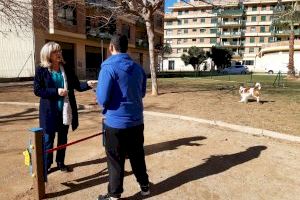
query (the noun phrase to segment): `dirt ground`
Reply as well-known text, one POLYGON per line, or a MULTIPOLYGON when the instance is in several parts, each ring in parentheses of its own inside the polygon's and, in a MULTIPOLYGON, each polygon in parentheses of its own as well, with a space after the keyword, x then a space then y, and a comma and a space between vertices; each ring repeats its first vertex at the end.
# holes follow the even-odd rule
MULTIPOLYGON (((300 144, 249 135, 228 129, 209 126, 197 123, 166 118, 154 117, 145 115, 145 147, 147 167, 152 186, 150 199, 189 199, 193 200, 246 199, 273 199, 277 200, 288 199, 293 200, 299 198, 300 178, 300 144)), ((22 153, 28 145, 29 128, 38 126, 38 108, 31 106, 4 105, 0 104, 0 164, 0 199, 33 199, 32 182, 28 169, 24 164, 24 159, 22 153)), ((102 146, 101 138, 97 137, 71 147, 67 149, 66 163, 73 167, 73 172, 66 174, 56 171, 50 174, 46 189, 48 199, 95 199, 100 194, 106 193, 108 177, 104 150, 102 146)), ((238 116, 246 113, 252 116, 259 110, 256 104, 242 104, 230 103, 233 94, 221 91, 212 92, 208 91, 181 91, 175 90, 175 92, 166 92, 158 97, 147 96, 145 100, 145 110, 173 113, 197 117, 222 120, 222 113, 226 113, 230 116, 238 116), (214 114, 206 106, 215 105, 217 101, 212 99, 218 92, 222 92, 222 99, 224 108, 213 108, 214 114), (237 112, 238 108, 244 110, 237 112)), ((73 141, 101 131, 101 119, 98 109, 92 110, 80 110, 80 126, 78 130, 69 133, 69 141, 73 141)), ((0 102, 38 102, 38 98, 33 96, 31 86, 0 89, 0 102)), ((142 199, 138 194, 138 187, 127 160, 123 197, 127 199, 142 199)), ((78 103, 88 105, 94 104, 94 95, 92 91, 77 94, 78 103)), ((287 133, 299 130, 289 118, 291 128, 279 129, 274 125, 275 130, 287 133)), ((245 119, 235 122, 252 126, 253 122, 250 117, 245 116, 245 119)), ((262 125, 266 126, 270 123, 258 119, 254 120, 258 127, 262 125)), ((258 106, 265 109, 271 109, 270 104, 266 103, 258 106)), ((276 110, 268 110, 272 113, 276 114, 276 110)))
MULTIPOLYGON (((173 81, 168 84, 168 82, 161 83, 160 90, 161 94, 157 97, 150 96, 150 90, 144 101, 145 110, 170 113, 206 119, 223 121, 228 123, 241 125, 270 130, 288 134, 296 135, 300 136, 300 127, 299 123, 300 115, 300 110, 298 109, 300 105, 300 93, 295 92, 296 96, 288 94, 284 95, 280 89, 264 91, 262 98, 262 105, 255 102, 250 102, 247 104, 239 103, 239 96, 236 88, 219 86, 211 80, 207 82, 201 82, 200 86, 198 82, 188 81, 179 81, 173 81), (213 85, 215 88, 211 88, 207 85, 213 85)), ((14 87, 0 88, 0 102, 8 101, 15 102, 33 102, 37 103, 40 100, 32 94, 32 86, 24 86, 22 87, 14 87)), ((77 93, 77 103, 81 104, 90 105, 95 104, 95 95, 93 91, 81 93, 77 93)))

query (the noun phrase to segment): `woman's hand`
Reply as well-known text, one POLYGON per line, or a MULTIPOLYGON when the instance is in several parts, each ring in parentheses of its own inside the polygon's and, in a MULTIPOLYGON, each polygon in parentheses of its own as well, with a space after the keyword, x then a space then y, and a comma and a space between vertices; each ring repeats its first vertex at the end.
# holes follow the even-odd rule
POLYGON ((98 81, 94 80, 91 80, 87 81, 88 86, 92 88, 93 88, 97 85, 98 81))
POLYGON ((68 92, 66 89, 62 88, 58 88, 58 92, 59 96, 64 96, 62 97, 67 96, 67 92, 68 92))

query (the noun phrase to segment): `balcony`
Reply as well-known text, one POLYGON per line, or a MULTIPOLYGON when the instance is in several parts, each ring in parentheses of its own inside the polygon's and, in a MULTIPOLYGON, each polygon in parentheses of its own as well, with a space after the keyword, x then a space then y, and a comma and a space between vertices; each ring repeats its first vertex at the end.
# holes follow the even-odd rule
POLYGON ((238 38, 244 35, 244 32, 240 31, 236 32, 219 32, 218 35, 222 38, 238 38))
MULTIPOLYGON (((283 36, 287 36, 290 35, 291 31, 289 30, 275 30, 271 31, 271 34, 274 35, 278 35, 279 37, 279 35, 283 36)), ((294 32, 295 35, 300 35, 300 29, 295 29, 294 32)))
POLYGON ((217 16, 218 15, 220 17, 230 17, 243 16, 244 14, 244 10, 242 9, 227 9, 229 10, 225 10, 218 12, 217 16))
POLYGON ((242 42, 236 41, 232 41, 230 42, 221 42, 217 43, 217 46, 230 47, 238 47, 242 45, 242 42))
POLYGON ((112 36, 109 32, 100 32, 98 28, 93 28, 87 27, 87 29, 86 33, 88 38, 91 39, 97 39, 97 40, 101 39, 105 41, 110 41, 110 40, 112 36))
POLYGON ((247 23, 246 22, 245 20, 241 20, 237 21, 226 21, 218 22, 218 26, 221 27, 238 27, 243 26, 247 23))

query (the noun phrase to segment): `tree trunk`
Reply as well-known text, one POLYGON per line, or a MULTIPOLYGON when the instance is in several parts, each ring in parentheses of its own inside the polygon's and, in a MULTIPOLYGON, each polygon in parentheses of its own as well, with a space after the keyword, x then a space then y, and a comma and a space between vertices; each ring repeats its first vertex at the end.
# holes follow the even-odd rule
POLYGON ((295 77, 294 59, 294 40, 295 36, 294 34, 294 30, 292 27, 291 30, 289 42, 289 55, 288 72, 288 76, 292 78, 293 77, 295 77))
POLYGON ((146 26, 148 38, 149 48, 150 67, 151 76, 152 88, 152 94, 153 96, 157 96, 158 94, 157 75, 156 77, 157 71, 157 70, 155 66, 155 60, 154 55, 155 57, 154 48, 154 21, 152 15, 148 20, 144 20, 146 21, 146 26))

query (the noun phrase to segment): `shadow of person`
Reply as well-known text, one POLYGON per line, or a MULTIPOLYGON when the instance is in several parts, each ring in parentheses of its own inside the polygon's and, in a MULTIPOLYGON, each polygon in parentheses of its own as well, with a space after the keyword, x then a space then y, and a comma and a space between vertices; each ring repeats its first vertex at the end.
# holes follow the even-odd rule
MULTIPOLYGON (((48 198, 53 198, 61 196, 68 194, 91 187, 102 184, 108 181, 108 173, 105 167, 105 169, 92 175, 77 179, 61 183, 63 185, 68 187, 67 189, 57 192, 49 193, 45 196, 48 198)), ((193 137, 182 138, 174 140, 145 146, 145 156, 165 151, 174 150, 181 146, 198 146, 202 145, 195 142, 206 139, 206 137, 200 136, 195 136, 193 137)), ((69 167, 73 169, 77 167, 103 163, 106 162, 106 157, 102 158, 69 165, 69 167)), ((125 172, 124 176, 132 175, 132 172, 125 172)))
POLYGON ((204 163, 183 171, 158 183, 154 184, 151 189, 151 193, 148 197, 143 197, 138 193, 130 197, 125 198, 129 200, 144 199, 165 193, 166 192, 174 189, 189 182, 196 180, 213 175, 221 173, 231 168, 249 161, 253 159, 258 158, 263 150, 268 148, 265 146, 254 146, 250 147, 244 151, 238 153, 225 155, 220 155, 212 156, 206 159, 204 163))

